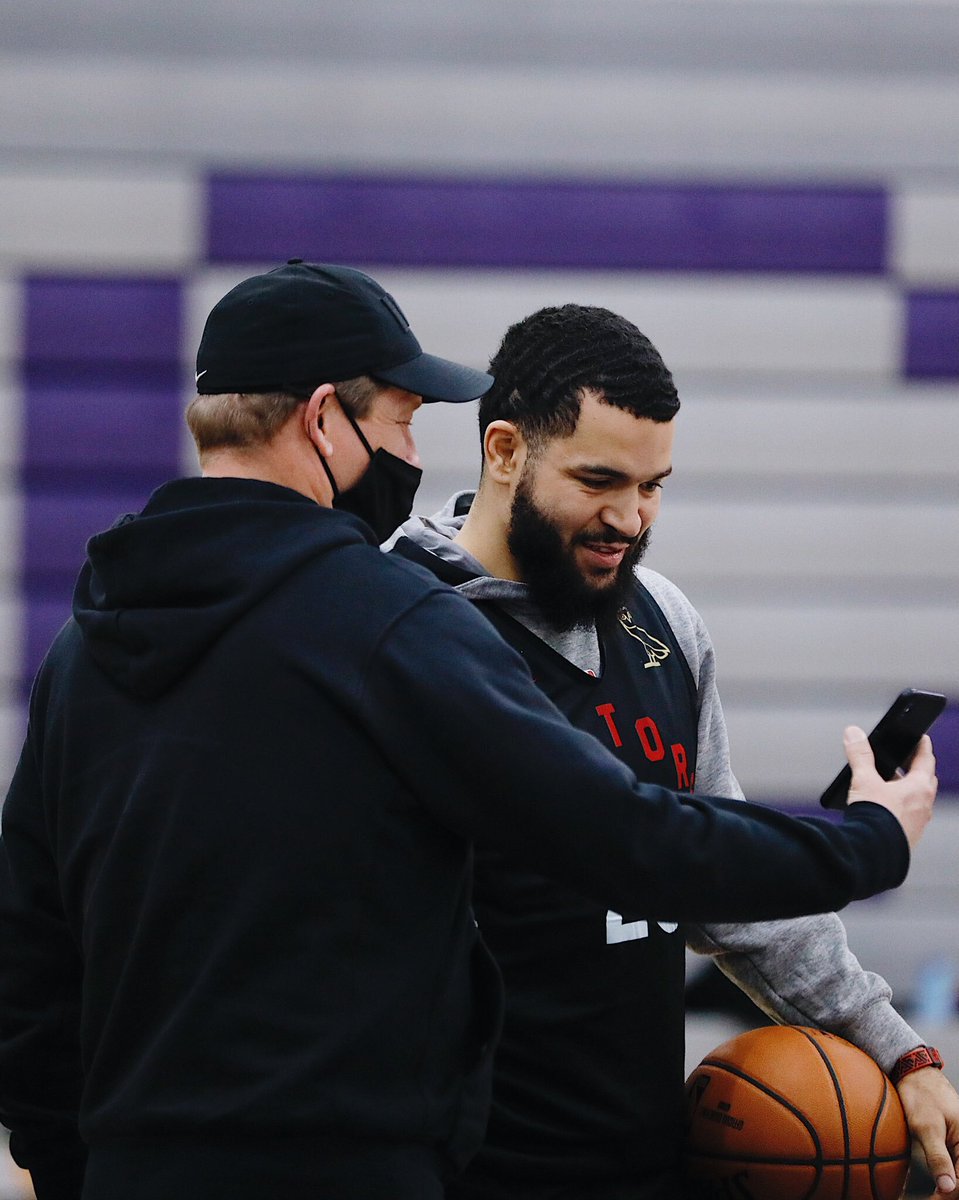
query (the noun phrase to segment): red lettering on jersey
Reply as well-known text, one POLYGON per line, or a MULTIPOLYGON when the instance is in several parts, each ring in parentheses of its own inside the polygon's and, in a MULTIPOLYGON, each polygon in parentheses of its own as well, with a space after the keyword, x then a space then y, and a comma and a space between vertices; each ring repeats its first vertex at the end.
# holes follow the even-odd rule
POLYGON ((623 743, 615 723, 612 718, 615 708, 612 703, 608 703, 597 706, 595 710, 599 716, 603 717, 605 721, 615 747, 621 747, 623 743))
POLYGON ((682 744, 677 743, 670 746, 674 761, 677 777, 677 789, 685 789, 692 790, 693 783, 688 771, 688 764, 686 751, 682 744))
POLYGON ((665 748, 659 730, 651 717, 644 717, 636 720, 635 725, 636 732, 639 737, 645 754, 648 760, 654 762, 662 760, 665 755, 665 748))

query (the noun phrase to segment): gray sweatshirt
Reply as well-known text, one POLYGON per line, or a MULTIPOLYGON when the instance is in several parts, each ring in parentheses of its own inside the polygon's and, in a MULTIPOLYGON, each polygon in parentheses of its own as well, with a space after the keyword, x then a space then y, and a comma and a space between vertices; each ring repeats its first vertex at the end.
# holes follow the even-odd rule
MULTIPOLYGON (((687 945, 696 953, 708 955, 773 1021, 821 1028, 845 1038, 872 1056, 886 1072, 899 1057, 923 1041, 891 1005, 891 988, 881 977, 863 969, 848 947, 844 925, 835 913, 810 917, 748 924, 709 924, 686 927, 687 945)), ((639 566, 636 574, 662 609, 683 651, 697 686, 699 719, 696 788, 704 794, 743 799, 743 793, 731 769, 727 730, 717 688, 714 648, 702 618, 679 588, 655 571, 639 566)), ((465 596, 493 601, 581 669, 597 671, 601 660, 596 629, 580 627, 561 631, 550 625, 532 603, 526 585, 493 577, 453 539, 466 518, 453 513, 457 502, 469 492, 453 495, 441 511, 430 518, 413 517, 383 546, 387 550, 401 534, 435 555, 470 570, 477 577, 457 587, 465 596)))

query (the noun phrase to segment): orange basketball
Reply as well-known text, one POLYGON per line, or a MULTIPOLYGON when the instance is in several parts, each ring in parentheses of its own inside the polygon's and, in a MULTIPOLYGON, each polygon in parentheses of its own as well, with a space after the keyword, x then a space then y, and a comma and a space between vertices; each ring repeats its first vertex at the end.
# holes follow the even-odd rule
POLYGON ((910 1160, 910 1141, 900 1101, 893 1085, 869 1056, 839 1037, 799 1026, 776 1026, 750 1031, 720 1045, 695 1068, 686 1082, 687 1120, 685 1167, 694 1195, 732 1200, 896 1200, 902 1192, 910 1160))

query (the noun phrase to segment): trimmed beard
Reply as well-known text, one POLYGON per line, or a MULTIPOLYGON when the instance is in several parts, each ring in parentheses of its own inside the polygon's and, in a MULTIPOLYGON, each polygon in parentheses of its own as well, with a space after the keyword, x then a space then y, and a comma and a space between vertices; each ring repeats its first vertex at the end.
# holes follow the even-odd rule
POLYGON ((633 571, 644 555, 649 544, 651 529, 647 529, 631 543, 616 571, 614 579, 601 587, 591 584, 576 564, 574 554, 575 546, 582 542, 606 541, 620 543, 625 540, 621 534, 605 529, 601 535, 577 535, 570 545, 566 545, 561 534, 549 517, 534 501, 528 475, 523 475, 514 494, 507 533, 507 545, 521 572, 522 581, 527 585, 532 600, 550 624, 561 630, 594 624, 602 627, 613 621, 629 597, 633 581, 633 571))

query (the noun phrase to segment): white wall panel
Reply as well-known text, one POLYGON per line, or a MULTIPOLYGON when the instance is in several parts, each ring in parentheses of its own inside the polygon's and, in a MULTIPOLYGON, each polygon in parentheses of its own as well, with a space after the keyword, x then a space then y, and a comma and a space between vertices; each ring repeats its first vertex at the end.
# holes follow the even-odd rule
POLYGON ((8 1200, 32 1200, 35 1195, 32 1187, 29 1173, 16 1166, 9 1154, 7 1147, 8 1143, 8 1136, 6 1130, 0 1130, 0 1194, 8 1200))
MULTIPOLYGON (((898 588, 911 579, 937 581, 955 581, 959 575, 959 505, 911 504, 908 497, 886 503, 819 503, 814 493, 805 500, 726 500, 720 487, 712 501, 689 501, 669 496, 664 501, 649 556, 649 565, 678 580, 744 575, 794 581, 834 576, 853 580, 875 578, 879 600, 896 601, 898 588)), ((904 602, 914 602, 915 591, 901 595, 904 602)))
POLYGON ((234 286, 246 277, 280 264, 252 264, 245 267, 224 269, 220 268, 198 267, 186 281, 183 298, 183 344, 184 362, 190 366, 191 372, 195 369, 195 357, 206 319, 213 306, 234 286))
POLYGON ((0 705, 0 804, 7 790, 18 760, 26 725, 26 714, 25 705, 8 700, 0 705))
MULTIPOLYGON (((0 700, 14 695, 20 679, 21 665, 21 650, 24 631, 24 617, 22 603, 9 594, 0 595, 0 700)), ((2 774, 2 764, 0 764, 0 774, 2 774)))
POLYGON ((903 476, 943 477, 944 499, 959 504, 959 386, 868 387, 776 388, 749 381, 735 391, 694 385, 685 388, 679 379, 682 409, 678 415, 674 460, 677 475, 668 487, 682 493, 683 480, 693 473, 707 473, 736 482, 755 475, 774 488, 771 477, 814 477, 832 473, 848 483, 846 497, 855 499, 855 477, 882 475, 891 498, 897 494, 903 476))
MULTIPOLYGON (((850 947, 864 965, 882 976, 894 990, 894 1002, 901 1007, 916 1000, 924 970, 938 962, 947 963, 959 979, 959 955, 956 938, 956 896, 953 892, 947 904, 920 914, 898 911, 895 893, 886 903, 882 897, 873 907, 843 910, 842 917, 847 929, 850 947)), ((927 1024, 914 1015, 910 1023, 917 1027, 933 1042, 932 1033, 926 1033, 927 1024)), ((956 1065, 954 1059, 950 1064, 950 1074, 956 1079, 956 1065)), ((958 1026, 952 1033, 953 1045, 957 1043, 958 1026)), ((936 836, 931 828, 926 836, 936 836)))
MULTIPOLYGON (((731 277, 588 272, 410 271, 366 267, 399 301, 420 341, 429 351, 479 366, 487 363, 509 325, 543 306, 571 302, 602 305, 628 317, 651 337, 675 372, 785 373, 791 376, 825 374, 891 378, 898 369, 901 307, 896 288, 882 280, 820 280, 754 275, 731 277)), ((191 327, 186 346, 195 349, 207 311, 231 285, 263 265, 238 271, 202 273, 193 284, 191 327)))
POLYGON ((926 286, 944 286, 959 290, 959 186, 934 188, 905 184, 893 192, 891 210, 891 266, 907 285, 919 288, 926 286))
POLYGON ((28 269, 79 268, 106 270, 121 268, 174 270, 193 264, 200 252, 201 180, 193 170, 94 170, 78 165, 32 169, 0 166, 0 259, 28 269))
POLYGON ((146 52, 206 61, 227 57, 243 62, 257 57, 322 63, 340 61, 395 64, 441 61, 460 65, 488 61, 571 67, 587 63, 603 67, 713 69, 736 67, 781 72, 803 67, 826 74, 844 71, 881 77, 913 71, 946 72, 959 58, 959 14, 951 0, 601 0, 484 0, 466 5, 460 0, 363 0, 362 4, 344 5, 341 0, 276 0, 268 7, 223 0, 168 0, 162 7, 145 0, 99 0, 79 6, 64 5, 63 0, 0 0, 4 44, 21 52, 56 47, 120 55, 146 52))
POLYGON ((0 388, 9 386, 13 363, 20 354, 22 334, 22 320, 20 308, 21 291, 18 279, 11 274, 5 273, 0 276, 0 388))
POLYGON ((322 63, 276 60, 235 62, 210 59, 72 57, 8 56, 0 62, 0 151, 99 152, 198 158, 211 165, 250 162, 308 166, 416 169, 559 171, 566 173, 723 175, 879 177, 940 168, 959 161, 959 82, 951 76, 892 75, 877 88, 874 78, 783 72, 582 68, 571 66, 322 63))
POLYGON ((5 486, 0 489, 0 597, 18 584, 22 553, 22 537, 24 496, 8 479, 5 486))
POLYGON ((901 688, 897 685, 877 699, 836 703, 830 695, 830 679, 822 679, 822 702, 814 707, 797 707, 781 703, 774 683, 770 685, 767 701, 761 704, 742 705, 727 701, 724 706, 729 732, 733 768, 748 798, 791 802, 797 805, 817 805, 822 792, 845 763, 842 736, 844 727, 853 723, 869 731, 901 688))
MULTIPOLYGON (((895 896, 900 908, 921 912, 926 901, 937 901, 948 895, 953 898, 959 912, 959 883, 955 876, 956 859, 959 854, 959 805, 954 804, 946 797, 935 808, 932 823, 912 854, 909 878, 895 896)), ((955 947, 959 951, 959 937, 955 947)))
POLYGON ((763 685, 769 682, 771 703, 775 702, 776 680, 788 681, 790 685, 822 686, 823 694, 846 683, 891 690, 890 701, 902 685, 947 690, 959 679, 959 605, 910 605, 906 611, 891 596, 888 608, 858 603, 826 604, 731 605, 706 602, 698 604, 711 631, 725 683, 763 685))
MULTIPOLYGON (((761 1019, 757 1009, 757 1020, 752 1023, 742 1021, 735 1017, 710 1013, 688 1012, 685 1020, 685 1065, 684 1077, 688 1077, 698 1064, 718 1046, 748 1029, 757 1025, 761 1019)), ((687 979, 703 969, 714 969, 708 960, 688 953, 687 979)))
MULTIPOLYGON (((19 467, 23 448, 23 427, 24 419, 22 393, 20 388, 9 379, 4 379, 0 375, 0 491, 7 485, 12 485, 14 477, 12 473, 19 467)), ((6 548, 0 543, 0 553, 6 548)))

